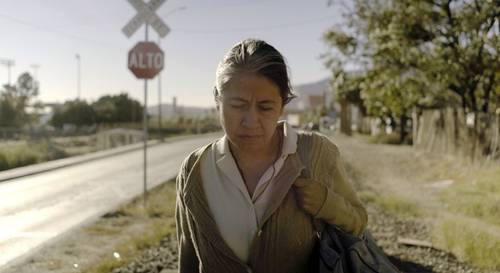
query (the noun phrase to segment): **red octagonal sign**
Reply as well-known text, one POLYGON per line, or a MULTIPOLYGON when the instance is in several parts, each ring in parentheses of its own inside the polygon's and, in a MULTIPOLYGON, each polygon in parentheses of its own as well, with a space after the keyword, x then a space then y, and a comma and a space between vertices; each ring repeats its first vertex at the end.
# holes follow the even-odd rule
POLYGON ((157 44, 153 42, 139 42, 129 51, 128 56, 128 67, 137 78, 142 79, 151 79, 155 77, 163 68, 164 64, 164 55, 163 51, 159 48, 157 44))

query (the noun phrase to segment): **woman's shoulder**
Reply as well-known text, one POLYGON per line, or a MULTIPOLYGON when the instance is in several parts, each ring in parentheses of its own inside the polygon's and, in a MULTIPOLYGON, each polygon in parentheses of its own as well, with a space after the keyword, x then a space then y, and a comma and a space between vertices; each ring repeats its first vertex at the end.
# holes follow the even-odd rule
POLYGON ((324 149, 338 153, 338 147, 330 137, 319 132, 311 131, 297 131, 298 137, 298 141, 299 145, 307 146, 312 151, 320 151, 324 149))
POLYGON ((197 148, 185 157, 181 165, 181 171, 188 171, 192 169, 196 162, 200 160, 207 149, 210 149, 215 142, 211 142, 211 143, 205 145, 197 148))
POLYGON ((209 148, 210 149, 211 149, 215 142, 215 141, 198 148, 193 151, 186 156, 181 164, 181 166, 178 174, 177 179, 178 188, 184 188, 186 181, 190 174, 192 172, 196 165, 198 165, 203 156, 209 148))

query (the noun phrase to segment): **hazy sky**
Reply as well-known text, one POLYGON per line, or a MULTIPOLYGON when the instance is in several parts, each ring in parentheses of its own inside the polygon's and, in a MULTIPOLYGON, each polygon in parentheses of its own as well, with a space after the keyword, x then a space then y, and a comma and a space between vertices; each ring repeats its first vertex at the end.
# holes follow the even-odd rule
MULTIPOLYGON (((185 0, 168 0, 156 11, 172 30, 160 43, 165 53, 165 68, 162 76, 163 102, 172 102, 172 96, 177 96, 179 104, 198 106, 213 106, 211 93, 217 63, 232 45, 245 38, 252 37, 264 39, 281 51, 286 58, 291 69, 292 83, 299 84, 321 80, 329 75, 318 56, 327 49, 321 40, 322 33, 329 27, 341 21, 340 13, 336 7, 327 7, 327 0, 306 1, 302 0, 185 0), (174 11, 183 5, 187 9, 174 11)), ((104 94, 115 94, 125 91, 138 100, 143 101, 143 81, 136 79, 126 66, 128 50, 137 42, 144 39, 144 28, 139 29, 129 40, 120 30, 137 12, 126 0, 0 0, 0 59, 15 59, 15 65, 12 69, 12 82, 24 71, 34 72, 30 65, 39 64, 38 74, 41 89, 39 99, 48 102, 60 102, 77 97, 77 65, 76 54, 81 55, 82 98, 92 101, 104 94)), ((158 103, 157 79, 149 81, 149 92, 148 105, 158 103)), ((0 85, 7 83, 7 68, 0 64, 0 85)), ((157 40, 158 36, 154 31, 150 31, 150 39, 157 40)))

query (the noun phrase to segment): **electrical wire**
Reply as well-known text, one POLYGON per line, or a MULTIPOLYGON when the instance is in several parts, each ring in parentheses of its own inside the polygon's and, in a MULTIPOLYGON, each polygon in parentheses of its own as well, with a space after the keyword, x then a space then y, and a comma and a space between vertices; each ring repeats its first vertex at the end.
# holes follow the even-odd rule
POLYGON ((251 27, 246 27, 227 29, 220 30, 198 29, 172 28, 178 32, 192 33, 203 34, 216 34, 238 32, 246 32, 268 30, 272 30, 281 29, 300 26, 305 25, 312 24, 329 20, 338 17, 337 15, 330 15, 332 16, 327 16, 313 19, 294 22, 283 24, 271 25, 267 26, 251 27))
POLYGON ((115 48, 119 46, 113 44, 97 40, 89 39, 87 38, 74 35, 64 32, 45 27, 43 27, 39 25, 15 18, 5 14, 0 14, 0 18, 28 27, 38 30, 61 36, 71 39, 85 42, 95 44, 101 46, 111 47, 115 48))
MULTIPOLYGON (((337 17, 339 15, 331 15, 318 18, 311 19, 287 23, 273 25, 253 27, 246 27, 223 29, 216 30, 210 29, 172 28, 172 32, 176 32, 196 34, 219 34, 241 32, 264 31, 282 29, 312 24, 329 20, 337 17)), ((22 25, 67 38, 101 46, 117 48, 118 45, 110 43, 78 36, 38 25, 22 20, 13 17, 5 14, 0 14, 0 18, 22 25)))

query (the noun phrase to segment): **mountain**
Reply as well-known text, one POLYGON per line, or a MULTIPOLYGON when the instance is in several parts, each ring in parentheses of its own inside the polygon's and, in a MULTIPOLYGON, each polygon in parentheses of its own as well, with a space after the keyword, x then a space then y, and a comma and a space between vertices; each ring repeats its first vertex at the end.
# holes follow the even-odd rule
POLYGON ((330 79, 326 78, 315 82, 298 85, 294 86, 293 90, 297 97, 288 104, 285 109, 292 111, 300 111, 313 108, 317 105, 324 103, 325 98, 327 104, 331 102, 333 98, 333 94, 331 91, 330 83, 330 79))
MULTIPOLYGON (((198 117, 202 116, 209 115, 216 109, 214 108, 205 107, 184 106, 180 105, 176 105, 175 110, 172 104, 162 104, 161 106, 162 116, 171 117, 177 115, 182 115, 186 117, 198 117)), ((148 107, 148 113, 153 116, 157 116, 159 113, 159 108, 157 104, 153 106, 148 107)))
MULTIPOLYGON (((326 98, 326 102, 330 103, 333 97, 330 87, 330 79, 326 78, 315 82, 297 85, 293 87, 293 91, 298 97, 294 99, 285 107, 285 110, 294 111, 301 111, 313 108, 317 105, 324 103, 324 98, 326 98)), ((176 111, 177 115, 182 115, 190 117, 202 116, 210 114, 215 110, 215 108, 203 107, 183 106, 176 105, 176 111)), ((161 108, 162 110, 162 115, 167 117, 174 116, 174 107, 170 104, 162 104, 161 108)), ((148 107, 148 113, 154 116, 158 116, 158 105, 148 107)))

